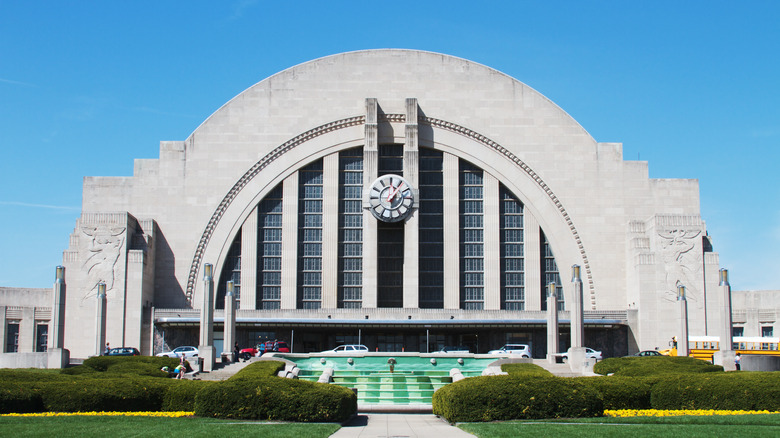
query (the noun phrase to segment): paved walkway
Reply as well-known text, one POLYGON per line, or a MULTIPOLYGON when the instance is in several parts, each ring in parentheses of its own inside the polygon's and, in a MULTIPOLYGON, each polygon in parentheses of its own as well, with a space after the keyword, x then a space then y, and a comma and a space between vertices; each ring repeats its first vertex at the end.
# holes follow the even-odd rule
POLYGON ((474 436, 456 427, 452 426, 445 421, 431 414, 396 414, 374 413, 360 413, 330 437, 337 438, 400 438, 404 437, 429 438, 463 438, 474 436))

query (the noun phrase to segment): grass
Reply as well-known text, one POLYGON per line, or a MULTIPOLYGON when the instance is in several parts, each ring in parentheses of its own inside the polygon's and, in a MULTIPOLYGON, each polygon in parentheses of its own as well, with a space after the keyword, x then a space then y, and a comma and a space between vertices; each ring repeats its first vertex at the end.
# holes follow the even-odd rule
POLYGON ((295 438, 303 436, 310 438, 327 437, 341 427, 336 423, 283 423, 236 421, 189 417, 175 418, 80 416, 78 417, 0 417, 0 426, 3 436, 13 436, 14 438, 47 436, 54 437, 108 437, 184 436, 188 437, 201 436, 230 436, 276 438, 295 438))
POLYGON ((504 438, 524 436, 543 437, 618 437, 633 436, 652 437, 684 436, 688 438, 721 436, 780 437, 780 414, 768 414, 766 415, 703 416, 608 418, 594 418, 524 421, 516 421, 485 423, 459 423, 458 427, 481 438, 504 438))

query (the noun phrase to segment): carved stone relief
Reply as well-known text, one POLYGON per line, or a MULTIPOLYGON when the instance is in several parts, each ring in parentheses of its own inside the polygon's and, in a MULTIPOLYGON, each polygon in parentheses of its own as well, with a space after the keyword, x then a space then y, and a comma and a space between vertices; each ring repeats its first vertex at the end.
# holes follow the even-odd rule
POLYGON ((686 297, 690 304, 695 304, 698 308, 703 306, 700 288, 698 286, 702 280, 702 255, 699 246, 701 230, 669 229, 656 233, 660 238, 661 255, 665 270, 665 277, 663 287, 665 300, 676 301, 678 284, 686 287, 686 297))
POLYGON ((125 234, 126 227, 122 226, 100 225, 86 225, 81 227, 82 234, 87 237, 86 249, 82 249, 83 270, 86 274, 86 291, 83 300, 97 295, 97 284, 101 281, 105 283, 107 292, 113 289, 116 275, 116 266, 125 244, 125 234))

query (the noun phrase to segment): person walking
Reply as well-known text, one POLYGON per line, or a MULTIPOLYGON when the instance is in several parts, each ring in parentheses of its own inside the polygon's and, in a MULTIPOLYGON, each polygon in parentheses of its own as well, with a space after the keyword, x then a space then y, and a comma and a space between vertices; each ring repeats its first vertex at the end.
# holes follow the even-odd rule
POLYGON ((104 354, 104 355, 108 355, 110 351, 110 346, 108 342, 107 342, 105 347, 104 354))
POLYGON ((735 358, 735 367, 737 371, 740 371, 741 369, 741 357, 740 353, 736 353, 735 358))

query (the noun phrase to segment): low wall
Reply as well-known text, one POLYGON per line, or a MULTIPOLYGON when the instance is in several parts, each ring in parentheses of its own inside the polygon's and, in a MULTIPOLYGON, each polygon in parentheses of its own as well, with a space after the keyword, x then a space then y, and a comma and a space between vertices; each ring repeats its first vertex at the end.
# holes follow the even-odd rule
POLYGON ((0 353, 0 368, 38 368, 42 369, 51 368, 61 368, 66 367, 69 363, 69 351, 62 349, 53 349, 47 352, 0 353))
POLYGON ((741 370, 746 371, 780 371, 780 356, 744 354, 741 357, 741 370))

